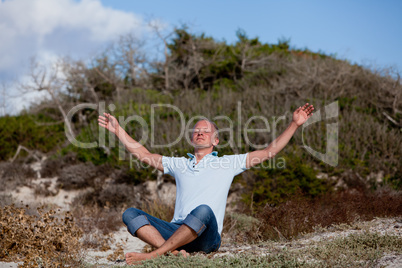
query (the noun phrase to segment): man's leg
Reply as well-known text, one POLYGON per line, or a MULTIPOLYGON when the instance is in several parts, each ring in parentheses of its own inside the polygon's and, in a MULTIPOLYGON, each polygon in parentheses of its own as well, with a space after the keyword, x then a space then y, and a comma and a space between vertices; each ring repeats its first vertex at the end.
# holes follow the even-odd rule
MULTIPOLYGON (((134 264, 140 261, 155 258, 162 255, 166 254, 168 252, 173 252, 178 248, 192 241, 198 237, 194 230, 187 226, 183 224, 163 245, 154 251, 150 253, 128 253, 125 255, 127 264, 134 264)), ((185 254, 185 250, 183 253, 185 254)))
MULTIPOLYGON (((191 242, 195 243, 198 241, 194 241, 197 237, 201 236, 204 231, 212 225, 213 226, 212 231, 216 232, 219 244, 211 244, 214 248, 209 251, 210 245, 207 250, 210 252, 219 247, 220 241, 220 237, 218 231, 217 233, 216 219, 210 207, 205 205, 199 206, 190 213, 183 222, 184 224, 160 247, 156 250, 150 253, 126 253, 126 260, 129 265, 130 264, 143 260, 154 258, 176 249, 190 243, 191 242)), ((209 243, 216 242, 216 238, 212 239, 209 243)))
MULTIPOLYGON (((157 248, 161 246, 166 242, 165 238, 169 238, 179 227, 179 225, 174 224, 166 222, 150 215, 138 209, 132 208, 128 208, 123 214, 123 221, 126 225, 128 230, 132 235, 137 237, 143 241, 157 248)), ((185 250, 181 250, 182 255, 186 256, 188 255, 185 250)), ((177 255, 180 251, 172 251, 173 255, 177 255)))
POLYGON ((205 224, 206 228, 199 233, 197 239, 182 247, 179 249, 183 249, 189 252, 199 252, 201 251, 206 253, 210 253, 218 250, 220 246, 221 242, 221 237, 218 231, 218 226, 216 218, 211 208, 205 205, 201 205, 195 209, 190 213, 196 219, 200 219, 205 224))
POLYGON ((163 245, 166 241, 155 227, 151 225, 144 225, 137 230, 136 235, 138 238, 156 248, 158 248, 163 245))
MULTIPOLYGON (((149 244, 158 249, 163 245, 166 241, 155 227, 151 225, 143 225, 145 226, 139 228, 136 233, 137 237, 143 241, 149 244)), ((176 255, 180 254, 186 257, 190 255, 183 249, 179 250, 181 251, 175 250, 168 250, 167 252, 171 251, 172 255, 176 255)))

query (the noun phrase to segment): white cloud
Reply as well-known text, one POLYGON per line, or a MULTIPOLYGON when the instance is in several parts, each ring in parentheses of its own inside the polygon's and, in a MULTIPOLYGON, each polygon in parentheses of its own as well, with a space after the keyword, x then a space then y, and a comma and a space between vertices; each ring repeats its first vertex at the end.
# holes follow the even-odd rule
POLYGON ((98 50, 117 38, 119 35, 123 35, 129 32, 139 35, 147 29, 141 17, 132 13, 116 10, 103 6, 99 0, 84 0, 80 1, 68 0, 6 0, 0 2, 0 80, 8 82, 12 79, 19 79, 26 73, 32 56, 42 63, 66 54, 75 57, 84 57, 98 50))

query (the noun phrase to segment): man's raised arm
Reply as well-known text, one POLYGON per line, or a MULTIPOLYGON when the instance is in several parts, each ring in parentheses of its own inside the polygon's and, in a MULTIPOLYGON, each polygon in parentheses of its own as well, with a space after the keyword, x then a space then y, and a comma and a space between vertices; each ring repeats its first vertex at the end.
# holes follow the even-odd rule
POLYGON ((291 138, 294 134, 298 127, 307 121, 312 115, 314 109, 313 104, 309 106, 307 102, 303 107, 299 107, 293 114, 293 120, 284 132, 279 136, 270 144, 264 149, 251 152, 247 155, 247 160, 246 167, 249 168, 259 164, 264 161, 274 157, 286 146, 291 138))
POLYGON ((103 127, 115 134, 120 140, 131 154, 139 160, 144 163, 148 164, 157 169, 163 172, 162 155, 150 153, 143 145, 131 138, 123 128, 121 128, 116 118, 111 115, 107 113, 104 113, 104 116, 99 115, 98 120, 98 124, 103 127))

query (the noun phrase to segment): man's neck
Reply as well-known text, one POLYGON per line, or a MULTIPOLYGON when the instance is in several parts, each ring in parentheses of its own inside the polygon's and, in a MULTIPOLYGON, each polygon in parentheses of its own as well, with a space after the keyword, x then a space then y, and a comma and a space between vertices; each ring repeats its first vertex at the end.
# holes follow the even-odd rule
POLYGON ((202 160, 202 159, 204 156, 209 154, 213 152, 213 147, 209 147, 211 148, 195 148, 194 153, 195 156, 197 160, 197 163, 202 160))

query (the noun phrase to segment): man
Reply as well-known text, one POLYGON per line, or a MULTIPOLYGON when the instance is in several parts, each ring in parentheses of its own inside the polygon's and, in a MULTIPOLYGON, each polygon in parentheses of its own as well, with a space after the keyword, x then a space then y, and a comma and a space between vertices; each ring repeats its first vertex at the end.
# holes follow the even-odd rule
POLYGON ((183 157, 167 157, 157 154, 152 154, 143 146, 128 135, 119 125, 114 117, 106 113, 98 119, 99 125, 114 133, 137 159, 175 177, 177 189, 174 217, 170 223, 156 218, 140 210, 133 208, 127 209, 123 215, 123 220, 131 234, 157 248, 156 250, 150 253, 126 253, 126 260, 129 265, 142 260, 149 259, 171 252, 175 254, 181 253, 185 255, 189 252, 202 251, 208 253, 219 249, 221 241, 221 234, 228 192, 234 176, 273 157, 284 148, 297 129, 312 116, 314 107, 306 103, 303 107, 299 107, 293 114, 293 120, 284 132, 272 142, 269 146, 262 150, 258 150, 244 154, 219 157, 213 149, 219 143, 218 130, 215 124, 207 120, 199 120, 194 127, 191 139, 195 155, 189 154, 190 160, 183 157))

